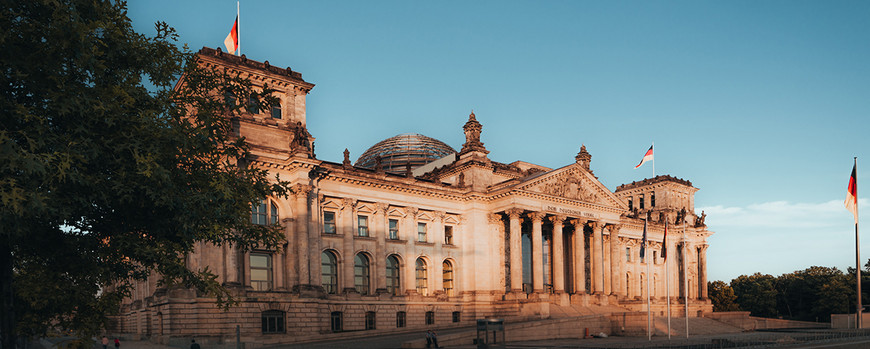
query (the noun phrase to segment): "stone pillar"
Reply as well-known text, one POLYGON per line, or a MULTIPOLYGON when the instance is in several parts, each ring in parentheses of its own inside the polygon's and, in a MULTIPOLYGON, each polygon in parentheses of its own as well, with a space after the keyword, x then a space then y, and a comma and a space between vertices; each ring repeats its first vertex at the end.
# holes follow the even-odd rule
POLYGON ((386 244, 386 237, 388 233, 388 223, 387 212, 389 205, 382 203, 376 203, 376 210, 373 215, 374 234, 376 241, 376 245, 375 254, 372 258, 372 267, 374 271, 370 273, 374 278, 375 294, 382 293, 386 293, 386 254, 385 250, 386 244))
POLYGON ((514 208, 505 211, 509 218, 510 250, 510 276, 511 292, 522 292, 523 274, 523 270, 521 238, 521 225, 520 216, 524 210, 514 208))
POLYGON ((569 222, 574 225, 574 250, 573 248, 574 256, 573 260, 574 270, 574 292, 577 294, 581 294, 586 293, 585 282, 586 275, 585 274, 585 241, 584 224, 579 220, 573 219, 569 222))
MULTIPOLYGON (((312 187, 307 185, 296 185, 292 188, 296 201, 294 211, 296 214, 294 218, 295 222, 296 251, 297 263, 297 285, 319 285, 319 283, 313 283, 310 277, 309 258, 309 233, 308 229, 309 219, 309 212, 308 197, 312 187)), ((313 256, 319 262, 319 254, 313 256)), ((318 236, 322 227, 318 227, 317 232, 318 236)), ((313 221, 319 221, 319 216, 318 218, 313 221)))
POLYGON ((338 230, 342 232, 343 236, 342 257, 339 262, 340 277, 341 283, 340 288, 343 287, 343 292, 355 292, 354 281, 354 235, 356 235, 355 227, 356 211, 356 205, 357 201, 349 198, 345 198, 342 203, 342 207, 340 213, 338 230))
POLYGON ((566 218, 565 216, 557 215, 555 216, 551 216, 550 219, 553 224, 553 234, 552 238, 553 246, 552 258, 553 264, 553 281, 554 291, 557 293, 562 293, 565 291, 564 268, 564 254, 563 223, 566 218))
POLYGON ((506 250, 508 249, 504 246, 505 236, 503 218, 501 214, 495 213, 488 216, 490 227, 493 237, 491 241, 494 241, 496 246, 496 255, 497 263, 495 263, 496 268, 496 279, 494 284, 498 289, 498 291, 507 291, 507 277, 505 273, 506 250))
POLYGON ((404 224, 400 225, 405 228, 404 230, 404 234, 407 240, 407 251, 409 251, 402 256, 406 261, 406 267, 403 274, 405 289, 406 293, 412 293, 416 292, 416 261, 417 257, 415 245, 415 241, 417 240, 417 217, 418 209, 413 207, 406 207, 405 210, 406 215, 404 224))
POLYGON ((603 267, 603 257, 602 234, 602 227, 601 223, 593 221, 589 222, 593 230, 593 238, 592 247, 593 245, 592 260, 593 265, 592 272, 593 288, 594 294, 603 294, 603 276, 604 272, 603 267))
POLYGON ((699 268, 699 284, 701 288, 699 292, 699 298, 706 300, 708 297, 707 274, 706 261, 706 251, 709 245, 704 244, 699 247, 699 262, 698 260, 699 268))
POLYGON ((610 236, 610 254, 611 294, 625 296, 623 293, 624 288, 620 286, 623 279, 622 272, 622 265, 624 262, 624 249, 619 236, 620 225, 607 224, 606 228, 609 232, 610 236))
POLYGON ((546 214, 539 212, 531 212, 528 217, 532 220, 532 266, 533 288, 533 292, 544 293, 543 282, 543 246, 542 225, 542 221, 546 214))
POLYGON ((612 292, 611 284, 612 280, 612 273, 611 275, 612 265, 611 267, 612 260, 611 256, 612 248, 611 246, 613 242, 610 234, 601 236, 603 241, 602 253, 603 265, 602 269, 603 281, 603 286, 602 290, 604 295, 610 295, 612 292))

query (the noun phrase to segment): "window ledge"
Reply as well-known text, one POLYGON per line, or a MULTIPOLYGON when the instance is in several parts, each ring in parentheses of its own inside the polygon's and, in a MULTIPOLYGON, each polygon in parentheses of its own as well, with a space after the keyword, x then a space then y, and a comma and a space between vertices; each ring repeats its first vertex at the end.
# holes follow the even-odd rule
POLYGON ((391 243, 396 243, 403 244, 407 243, 407 240, 395 239, 386 239, 386 242, 391 243))
POLYGON ((373 241, 377 239, 371 236, 359 236, 355 235, 354 238, 354 239, 365 240, 373 241))
POLYGON ((416 241, 415 244, 418 245, 429 246, 433 246, 436 245, 432 242, 426 242, 416 241))

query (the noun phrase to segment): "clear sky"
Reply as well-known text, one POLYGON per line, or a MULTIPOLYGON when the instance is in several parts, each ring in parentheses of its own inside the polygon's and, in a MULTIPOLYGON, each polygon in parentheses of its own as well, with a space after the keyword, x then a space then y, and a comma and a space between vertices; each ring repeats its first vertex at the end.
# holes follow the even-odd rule
MULTIPOLYGON (((493 160, 506 163, 521 160, 555 168, 572 163, 582 143, 592 155, 592 170, 609 189, 653 175, 651 165, 632 169, 655 141, 655 172, 689 179, 697 189, 696 211, 706 211, 708 229, 714 231, 708 252, 709 279, 729 281, 739 275, 760 272, 776 275, 817 265, 844 268, 855 265, 855 236, 852 215, 842 207, 854 156, 858 156, 859 192, 863 221, 867 221, 870 201, 861 190, 870 186, 870 1, 787 1, 241 1, 241 51, 249 58, 302 72, 304 80, 317 84, 307 98, 307 119, 319 159, 339 162, 346 147, 354 159, 376 142, 400 133, 414 132, 437 138, 459 150, 465 138, 461 128, 472 109, 483 126, 482 138, 493 160)), ((204 46, 222 47, 236 14, 235 0, 185 1, 144 0, 129 2, 129 15, 138 31, 152 36, 154 21, 165 21, 178 30, 180 41, 195 51, 204 46)), ((862 259, 870 259, 870 228, 864 233, 862 259)))

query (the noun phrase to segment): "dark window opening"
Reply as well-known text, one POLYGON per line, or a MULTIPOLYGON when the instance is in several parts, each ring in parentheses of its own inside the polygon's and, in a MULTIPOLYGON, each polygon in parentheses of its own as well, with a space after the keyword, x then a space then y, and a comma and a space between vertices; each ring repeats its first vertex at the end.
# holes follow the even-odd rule
POLYGON ((339 311, 335 311, 331 313, 330 327, 332 332, 339 332, 343 330, 343 313, 339 311))
POLYGON ((425 314, 425 321, 426 325, 433 325, 435 322, 435 316, 434 311, 427 311, 425 314))
POLYGON ((398 328, 402 328, 406 326, 406 312, 402 311, 400 311, 396 313, 396 327, 398 328))
POLYGON ((372 311, 369 311, 365 313, 365 329, 367 330, 371 330, 376 329, 376 313, 372 311))
POLYGON ((272 310, 261 312, 262 334, 281 333, 285 333, 284 319, 285 315, 284 311, 272 310))
POLYGON ((452 322, 456 323, 460 322, 460 312, 458 311, 454 311, 452 314, 452 322))

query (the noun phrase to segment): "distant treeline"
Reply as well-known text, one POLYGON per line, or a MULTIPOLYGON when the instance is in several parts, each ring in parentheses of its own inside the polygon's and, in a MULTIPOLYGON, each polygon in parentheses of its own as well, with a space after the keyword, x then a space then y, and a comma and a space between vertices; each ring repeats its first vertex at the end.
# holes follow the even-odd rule
MULTIPOLYGON (((808 321, 829 322, 831 314, 854 313, 856 308, 855 268, 849 268, 845 273, 836 268, 814 266, 803 270, 776 276, 758 273, 750 275, 742 275, 732 280, 729 284, 722 281, 708 282, 708 293, 715 311, 750 311, 752 316, 808 321)), ((870 304, 870 259, 862 271, 862 304, 870 304)))

